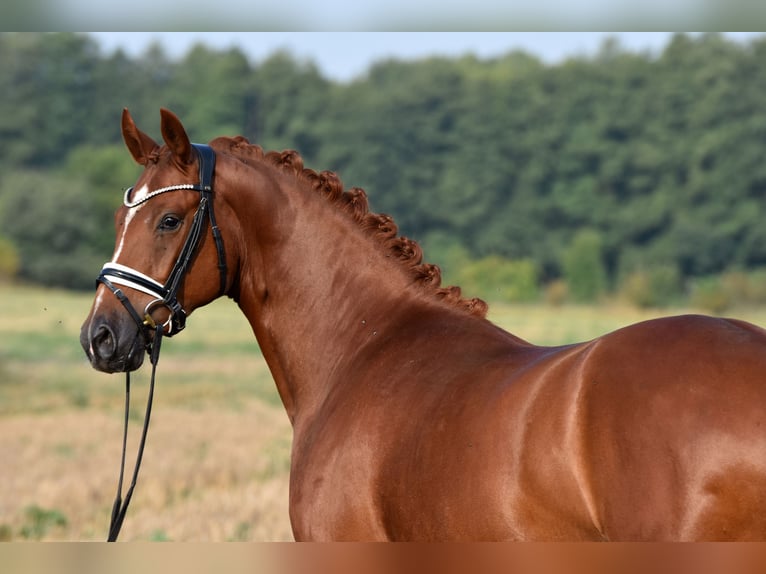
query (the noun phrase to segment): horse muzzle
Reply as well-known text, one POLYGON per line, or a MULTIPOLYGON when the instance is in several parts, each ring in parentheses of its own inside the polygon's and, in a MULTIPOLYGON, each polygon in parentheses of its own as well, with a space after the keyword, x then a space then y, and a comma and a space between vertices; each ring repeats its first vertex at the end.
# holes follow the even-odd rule
POLYGON ((145 332, 137 329, 133 321, 119 321, 111 320, 101 317, 94 317, 85 322, 82 327, 80 337, 81 344, 92 366, 99 371, 110 373, 133 371, 138 369, 142 365, 147 344, 145 332))

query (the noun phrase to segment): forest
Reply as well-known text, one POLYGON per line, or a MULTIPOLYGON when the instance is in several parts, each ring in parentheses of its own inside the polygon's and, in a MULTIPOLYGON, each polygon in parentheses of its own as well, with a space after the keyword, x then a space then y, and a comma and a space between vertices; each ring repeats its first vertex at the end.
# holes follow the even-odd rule
POLYGON ((93 279, 114 248, 113 212, 139 173, 122 144, 118 119, 126 106, 141 127, 157 137, 160 106, 176 111, 196 142, 238 133, 268 149, 297 148, 309 168, 337 171, 345 185, 365 188, 375 211, 392 214, 402 233, 424 245, 425 259, 440 265, 448 282, 460 284, 466 294, 506 300, 592 301, 618 293, 640 306, 663 306, 695 295, 710 308, 725 307, 733 298, 766 303, 766 39, 737 44, 715 33, 693 36, 678 34, 657 54, 629 52, 615 40, 605 42, 597 54, 548 65, 529 53, 514 51, 493 59, 466 57, 379 61, 357 80, 341 83, 324 78, 316 64, 279 51, 256 64, 237 48, 220 51, 199 44, 174 61, 156 44, 139 57, 103 52, 93 38, 78 33, 0 34, 0 277, 77 289, 93 289, 93 279))

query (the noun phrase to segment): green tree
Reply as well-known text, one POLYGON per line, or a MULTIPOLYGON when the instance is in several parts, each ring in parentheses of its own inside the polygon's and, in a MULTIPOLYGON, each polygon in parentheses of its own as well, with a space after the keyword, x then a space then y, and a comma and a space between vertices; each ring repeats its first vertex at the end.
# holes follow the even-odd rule
POLYGON ((53 34, 16 34, 0 36, 0 88, 4 96, 0 99, 0 164, 43 166, 57 161, 61 154, 74 142, 80 143, 85 135, 95 99, 94 71, 98 64, 99 55, 96 43, 85 36, 69 33, 53 34))
POLYGON ((20 266, 20 259, 17 248, 11 240, 0 236, 0 282, 8 281, 14 279, 18 273, 20 266))
POLYGON ((460 272, 460 284, 467 294, 480 297, 490 301, 521 302, 533 301, 539 297, 538 272, 536 265, 530 260, 521 260, 511 261, 498 256, 488 256, 468 264, 460 272))
POLYGON ((111 246, 93 244, 92 238, 100 236, 102 226, 112 227, 111 216, 103 217, 90 197, 90 188, 83 181, 71 180, 62 186, 60 177, 27 171, 12 172, 3 179, 3 193, 0 197, 0 227, 17 248, 20 259, 19 276, 41 284, 72 288, 92 288, 94 278, 104 260, 108 258, 111 246))
POLYGON ((219 51, 207 47, 203 44, 196 44, 186 55, 182 62, 173 69, 164 90, 166 101, 163 105, 174 110, 182 116, 187 130, 208 139, 221 135, 239 135, 247 124, 255 103, 255 92, 252 79, 253 73, 245 55, 237 48, 219 51))
MULTIPOLYGON (((288 52, 280 51, 270 56, 254 69, 251 79, 254 89, 252 101, 248 105, 248 111, 245 134, 267 149, 297 149, 309 162, 316 161, 321 139, 320 128, 329 126, 321 121, 329 108, 330 83, 322 77, 316 65, 312 62, 299 61, 288 52)), ((327 166, 313 166, 319 169, 327 169, 327 166)))
MULTIPOLYGON (((568 275, 563 263, 580 228, 599 235, 603 286, 621 284, 637 267, 678 269, 681 284, 735 267, 746 270, 766 265, 766 164, 759 153, 766 135, 766 110, 762 104, 766 80, 766 37, 743 47, 717 34, 676 35, 659 55, 629 52, 614 41, 606 42, 593 58, 577 57, 552 65, 518 51, 488 60, 472 56, 379 62, 351 83, 336 83, 323 78, 315 63, 280 51, 253 65, 239 49, 216 50, 200 43, 179 60, 170 59, 158 44, 135 58, 122 52, 103 54, 87 34, 0 34, 0 205, 20 201, 13 185, 33 171, 53 189, 36 191, 55 205, 73 193, 82 203, 70 207, 87 219, 84 229, 70 236, 82 249, 101 252, 112 244, 111 226, 103 223, 119 200, 119 189, 131 184, 138 171, 121 148, 119 119, 123 106, 156 138, 158 108, 165 105, 180 114, 193 138, 203 141, 219 135, 241 134, 269 149, 298 148, 310 168, 336 170, 347 184, 366 188, 374 210, 393 214, 403 233, 419 240, 443 233, 473 261, 494 255, 510 261, 531 260, 544 284, 568 275)), ((29 235, 9 221, 0 231, 17 249, 23 260, 21 274, 29 278, 29 235)), ((36 209, 38 217, 55 215, 36 209)))
POLYGON ((622 279, 619 290, 621 295, 631 303, 641 308, 662 307, 667 306, 675 302, 681 293, 680 273, 677 267, 673 265, 654 265, 650 267, 636 269, 622 279))
POLYGON ((590 229, 584 229, 577 232, 573 238, 571 245, 563 251, 562 258, 563 275, 568 287, 568 292, 576 302, 593 302, 605 293, 607 286, 607 275, 603 259, 601 235, 597 231, 590 229))

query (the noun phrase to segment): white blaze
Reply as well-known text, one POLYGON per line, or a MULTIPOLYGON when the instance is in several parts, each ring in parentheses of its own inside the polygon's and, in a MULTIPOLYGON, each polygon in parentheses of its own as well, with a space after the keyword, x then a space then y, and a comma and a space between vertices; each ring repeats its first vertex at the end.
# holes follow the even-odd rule
MULTIPOLYGON (((116 249, 112 258, 115 263, 118 259, 123 249, 128 228, 130 224, 144 204, 142 204, 130 209, 129 210, 123 226, 123 231, 116 249)), ((139 188, 133 190, 132 197, 132 201, 137 201, 148 195, 148 187, 144 184, 139 188)))
MULTIPOLYGON (((142 204, 128 210, 124 223, 121 237, 113 255, 112 260, 114 263, 118 260, 125 245, 125 239, 129 225, 144 204, 142 204)), ((103 301, 104 290, 99 290, 94 303, 92 316, 97 316, 99 308, 103 301)), ((148 195, 148 189, 145 184, 139 188, 134 190, 132 196, 135 198, 143 198, 148 195)), ((89 330, 89 340, 92 341, 91 328, 92 330, 92 321, 89 330)), ((91 341, 90 351, 92 357, 93 355, 92 342, 91 341)))

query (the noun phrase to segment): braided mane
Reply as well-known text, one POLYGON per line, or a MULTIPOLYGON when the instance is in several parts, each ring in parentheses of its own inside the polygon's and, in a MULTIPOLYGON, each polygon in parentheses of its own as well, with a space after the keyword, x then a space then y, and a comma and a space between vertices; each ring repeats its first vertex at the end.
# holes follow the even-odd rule
POLYGON ((377 214, 370 211, 366 192, 358 186, 345 190, 339 177, 332 171, 318 172, 304 167, 300 154, 294 150, 264 152, 263 147, 250 143, 245 137, 218 137, 209 143, 215 149, 219 149, 247 163, 255 161, 268 163, 307 182, 311 188, 344 212, 409 272, 415 284, 424 290, 432 292, 434 296, 473 315, 485 317, 489 306, 479 298, 465 299, 461 297, 461 288, 456 286, 441 287, 441 271, 437 265, 422 262, 422 250, 416 242, 397 234, 399 229, 391 216, 384 214, 377 214))

